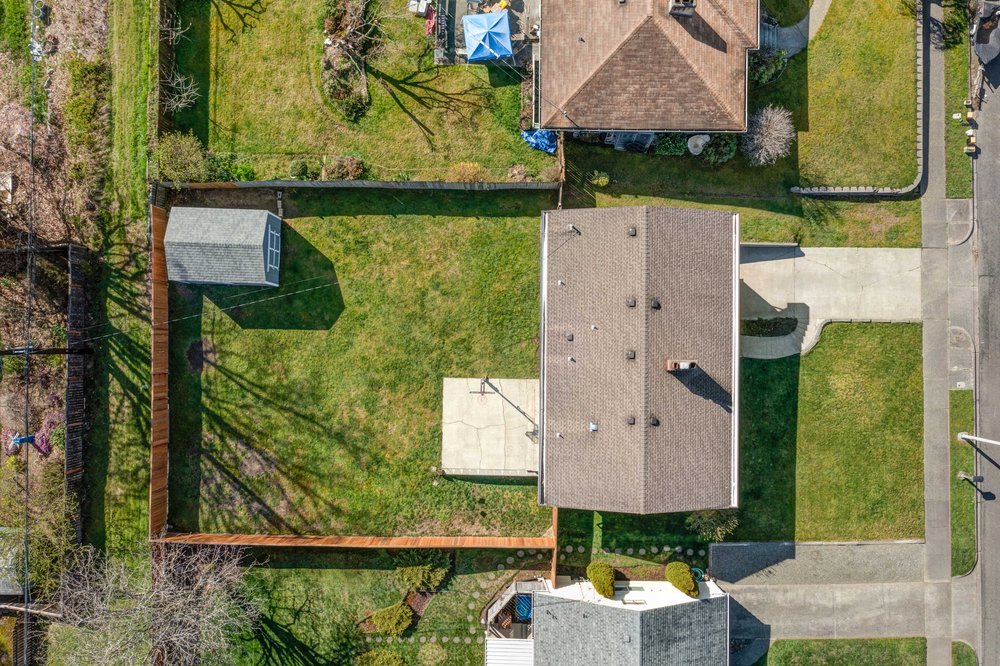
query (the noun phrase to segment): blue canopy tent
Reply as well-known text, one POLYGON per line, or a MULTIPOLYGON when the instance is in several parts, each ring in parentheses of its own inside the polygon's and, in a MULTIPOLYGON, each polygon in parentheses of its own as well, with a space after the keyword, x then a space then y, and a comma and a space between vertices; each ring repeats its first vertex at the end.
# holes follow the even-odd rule
POLYGON ((479 14, 466 14, 463 18, 463 24, 468 62, 491 60, 513 56, 508 13, 506 9, 499 12, 479 14))

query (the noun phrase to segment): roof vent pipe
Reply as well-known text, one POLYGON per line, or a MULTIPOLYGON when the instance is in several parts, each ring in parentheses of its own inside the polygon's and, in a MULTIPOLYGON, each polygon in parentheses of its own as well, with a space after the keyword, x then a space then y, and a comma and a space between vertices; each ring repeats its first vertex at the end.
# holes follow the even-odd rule
POLYGON ((696 7, 696 0, 671 0, 669 11, 670 15, 680 18, 692 17, 694 15, 696 7))

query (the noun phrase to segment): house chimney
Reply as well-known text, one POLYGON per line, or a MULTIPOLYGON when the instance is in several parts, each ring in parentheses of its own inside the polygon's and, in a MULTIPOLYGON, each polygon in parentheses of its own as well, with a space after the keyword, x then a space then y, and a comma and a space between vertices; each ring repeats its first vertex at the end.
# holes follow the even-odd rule
POLYGON ((669 13, 673 16, 680 18, 690 17, 694 15, 696 6, 696 0, 670 0, 670 6, 669 13))
POLYGON ((697 363, 692 360, 681 360, 667 359, 665 366, 667 371, 672 373, 689 371, 694 369, 697 367, 697 363))

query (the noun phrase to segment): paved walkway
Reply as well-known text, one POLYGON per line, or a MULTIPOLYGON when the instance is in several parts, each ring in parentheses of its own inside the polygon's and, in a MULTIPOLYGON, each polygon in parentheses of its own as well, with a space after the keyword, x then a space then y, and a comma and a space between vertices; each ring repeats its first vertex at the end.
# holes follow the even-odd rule
POLYGON ((791 57, 805 49, 811 39, 815 38, 823 22, 831 4, 832 0, 814 0, 806 17, 793 26, 778 26, 762 23, 760 36, 762 44, 777 49, 784 49, 791 57))
POLYGON ((917 249, 879 248, 801 248, 796 246, 742 245, 741 250, 741 319, 796 316, 800 324, 794 333, 778 337, 757 337, 741 336, 741 354, 753 358, 778 358, 806 352, 817 342, 823 326, 830 321, 879 321, 912 322, 921 320, 921 251, 917 249))

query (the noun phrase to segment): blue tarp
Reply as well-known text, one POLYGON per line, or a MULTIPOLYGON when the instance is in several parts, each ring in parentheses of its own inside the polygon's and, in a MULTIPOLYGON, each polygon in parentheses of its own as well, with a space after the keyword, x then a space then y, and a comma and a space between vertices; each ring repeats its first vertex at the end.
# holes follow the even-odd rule
POLYGON ((515 597, 515 615, 517 620, 523 622, 531 621, 532 617, 532 597, 528 594, 517 594, 515 597))
POLYGON ((556 132, 549 130, 522 130, 521 135, 524 141, 528 143, 530 147, 552 154, 556 154, 557 144, 556 132))
POLYGON ((499 12, 479 14, 466 14, 463 18, 463 24, 467 54, 467 60, 470 62, 496 59, 513 56, 508 11, 503 10, 499 12))

